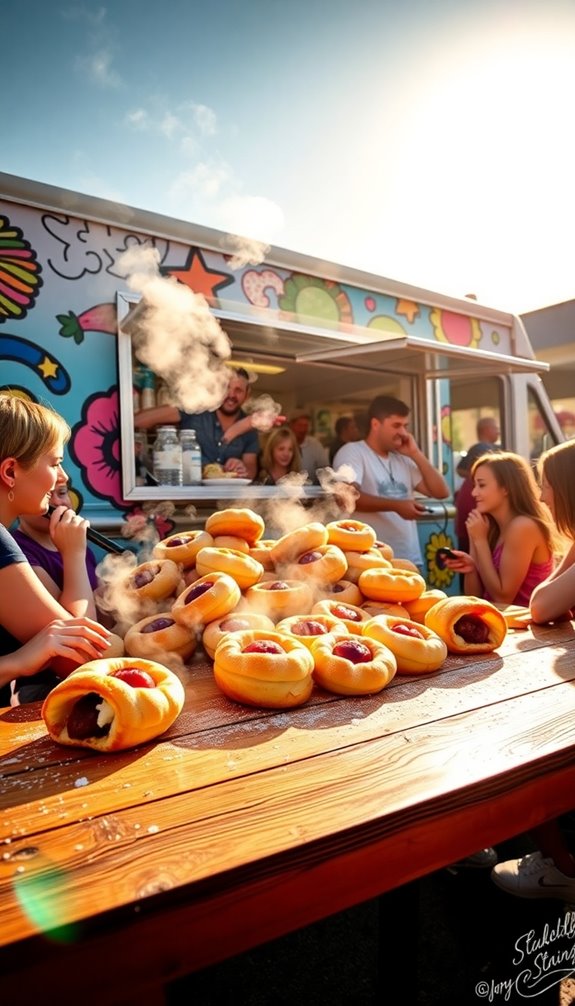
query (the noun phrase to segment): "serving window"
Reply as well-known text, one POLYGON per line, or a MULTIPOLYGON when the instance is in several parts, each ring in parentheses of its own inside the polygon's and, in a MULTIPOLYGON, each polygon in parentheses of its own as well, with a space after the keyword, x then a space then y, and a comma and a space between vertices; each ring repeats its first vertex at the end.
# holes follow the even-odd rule
MULTIPOLYGON (((452 448, 460 435, 463 447, 474 441, 471 430, 477 418, 486 411, 498 417, 505 430, 501 376, 538 370, 538 362, 380 330, 350 326, 337 330, 317 327, 310 318, 308 325, 278 317, 266 325, 260 312, 247 317, 238 307, 238 314, 214 309, 210 316, 217 319, 232 347, 232 364, 246 368, 253 376, 252 397, 267 394, 281 406, 281 413, 289 417, 296 410, 305 409, 312 418, 312 431, 328 448, 338 416, 354 414, 361 429, 369 401, 377 394, 392 394, 411 406, 411 431, 434 464, 444 464, 444 416, 450 407, 452 418, 452 448)), ((145 309, 136 294, 118 294, 119 335, 118 340, 121 416, 123 490, 126 500, 166 499, 166 486, 154 486, 153 473, 142 461, 151 445, 151 430, 144 439, 134 428, 134 404, 143 408, 154 400, 170 402, 170 387, 138 356, 138 317, 145 309)), ((168 486, 173 501, 221 499, 237 499, 239 486, 228 486, 168 486)), ((246 497, 274 497, 278 487, 252 485, 242 489, 246 497)), ((318 495, 319 487, 305 487, 305 495, 318 495)), ((162 348, 167 354, 172 348, 167 338, 162 348)))
MULTIPOLYGON (((396 395, 416 407, 415 380, 409 373, 374 371, 371 361, 358 362, 337 357, 343 340, 324 332, 291 327, 271 330, 213 311, 232 344, 231 364, 248 370, 252 382, 251 397, 269 396, 281 406, 281 413, 287 417, 304 408, 312 418, 312 433, 329 449, 334 433, 335 422, 341 415, 353 415, 361 426, 370 400, 377 394, 396 395), (327 357, 316 360, 303 359, 313 346, 319 352, 328 351, 327 357)), ((118 339, 123 487, 124 498, 131 500, 165 499, 168 489, 170 498, 177 501, 218 499, 237 499, 239 487, 230 479, 230 486, 169 486, 156 484, 150 458, 156 430, 138 431, 134 425, 134 415, 139 409, 161 404, 174 404, 169 385, 138 357, 138 295, 118 294, 119 335, 118 339)), ((241 490, 252 498, 277 495, 277 487, 253 485, 241 490)), ((305 487, 305 495, 316 496, 320 491, 317 486, 305 487)), ((349 335, 342 346, 349 347, 349 335)))

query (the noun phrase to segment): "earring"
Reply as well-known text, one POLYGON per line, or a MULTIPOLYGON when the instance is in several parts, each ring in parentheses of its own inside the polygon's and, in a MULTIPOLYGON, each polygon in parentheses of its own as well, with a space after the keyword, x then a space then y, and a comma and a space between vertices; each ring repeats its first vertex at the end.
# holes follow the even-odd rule
POLYGON ((14 502, 14 494, 13 489, 10 489, 8 493, 8 500, 10 503, 14 502))

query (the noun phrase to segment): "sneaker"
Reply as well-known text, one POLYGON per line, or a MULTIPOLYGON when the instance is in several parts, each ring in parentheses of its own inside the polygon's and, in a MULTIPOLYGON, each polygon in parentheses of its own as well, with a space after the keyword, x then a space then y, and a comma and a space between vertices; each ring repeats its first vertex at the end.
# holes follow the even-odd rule
POLYGON ((567 901, 575 901, 575 877, 570 877, 560 872, 551 858, 546 858, 538 851, 518 859, 500 863, 493 868, 491 878, 496 885, 507 892, 523 898, 557 898, 567 901))
POLYGON ((491 847, 489 847, 478 851, 450 865, 448 869, 453 872, 460 869, 490 869, 494 867, 497 862, 498 858, 496 851, 491 847))

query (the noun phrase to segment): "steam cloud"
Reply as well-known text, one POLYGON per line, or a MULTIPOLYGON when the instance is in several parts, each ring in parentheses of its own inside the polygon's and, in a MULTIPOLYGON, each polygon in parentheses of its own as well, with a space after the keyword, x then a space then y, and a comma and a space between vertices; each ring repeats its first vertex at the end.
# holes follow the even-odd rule
POLYGON ((336 470, 328 466, 317 471, 318 479, 323 492, 337 504, 338 508, 344 511, 348 516, 354 512, 359 493, 354 484, 355 473, 352 467, 344 464, 336 470))
POLYGON ((246 413, 252 414, 253 427, 260 432, 268 432, 274 425, 276 420, 281 412, 281 405, 274 400, 269 394, 262 394, 256 398, 250 399, 244 404, 243 408, 246 413))
POLYGON ((172 278, 162 277, 159 271, 160 253, 150 245, 130 248, 120 259, 119 265, 126 274, 129 287, 142 295, 144 306, 133 340, 137 358, 166 382, 174 406, 191 413, 217 409, 224 399, 231 372, 224 362, 231 357, 231 343, 215 317, 211 313, 204 297, 193 293, 188 287, 172 278))
POLYGON ((236 235, 227 235, 225 243, 235 249, 234 253, 229 260, 230 267, 234 270, 242 268, 249 264, 256 266, 263 262, 270 249, 270 245, 257 240, 236 235))
POLYGON ((355 474, 350 466, 344 465, 336 470, 330 467, 317 470, 317 474, 324 497, 310 502, 303 492, 308 475, 304 472, 287 474, 276 483, 276 493, 273 500, 249 500, 249 487, 237 503, 238 506, 248 506, 262 516, 266 526, 265 537, 279 537, 310 522, 328 523, 351 515, 355 509, 358 492, 352 482, 355 474))

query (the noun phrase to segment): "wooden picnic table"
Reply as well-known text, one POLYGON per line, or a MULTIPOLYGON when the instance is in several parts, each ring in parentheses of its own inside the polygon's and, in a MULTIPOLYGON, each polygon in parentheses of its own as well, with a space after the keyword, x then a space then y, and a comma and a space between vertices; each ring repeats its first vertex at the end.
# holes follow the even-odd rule
POLYGON ((57 745, 47 737, 38 704, 0 711, 0 1003, 36 1001, 38 989, 56 988, 63 1002, 81 985, 81 1003, 153 1002, 152 991, 174 978, 216 962, 425 875, 483 847, 502 841, 572 807, 575 788, 575 634, 573 622, 510 633, 499 651, 484 657, 449 657, 441 671, 426 676, 397 676, 383 693, 361 698, 340 698, 317 689, 305 707, 283 712, 251 708, 228 701, 215 687, 209 662, 197 656, 186 672, 186 703, 181 715, 166 735, 138 749, 109 756, 57 745))

